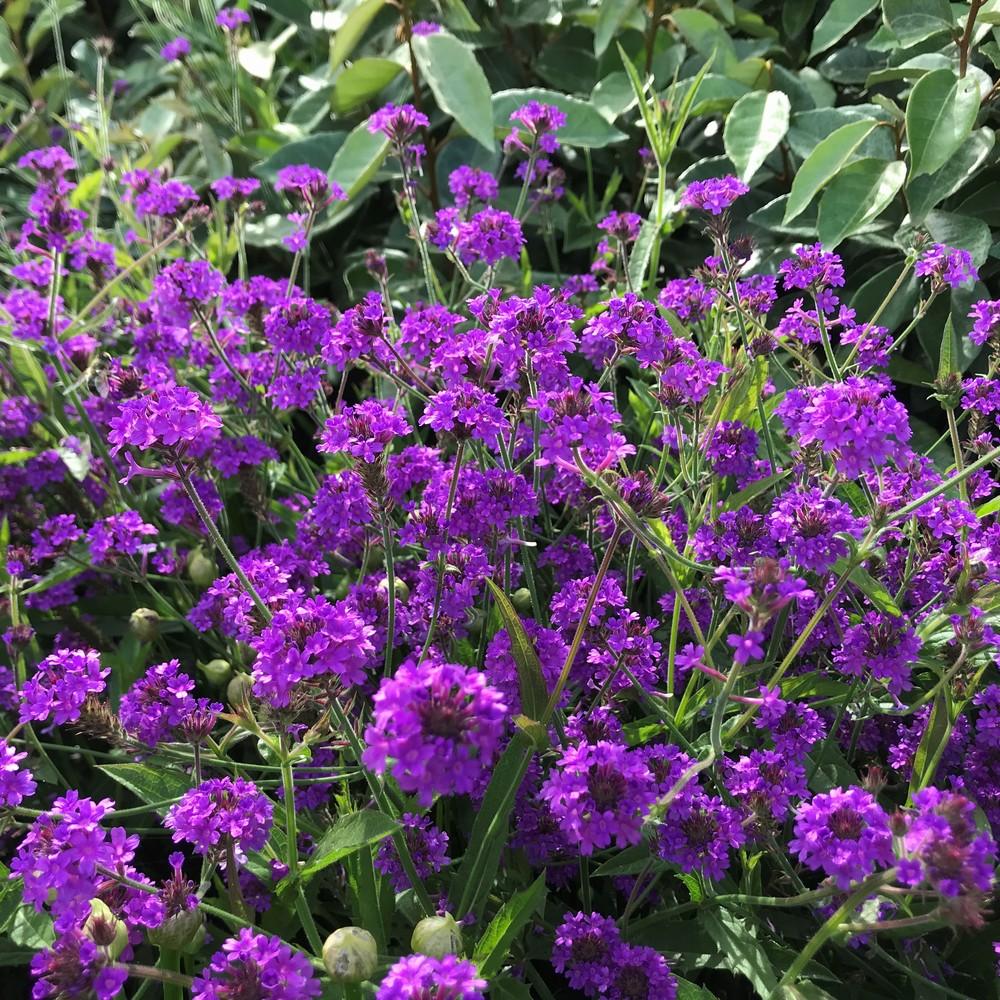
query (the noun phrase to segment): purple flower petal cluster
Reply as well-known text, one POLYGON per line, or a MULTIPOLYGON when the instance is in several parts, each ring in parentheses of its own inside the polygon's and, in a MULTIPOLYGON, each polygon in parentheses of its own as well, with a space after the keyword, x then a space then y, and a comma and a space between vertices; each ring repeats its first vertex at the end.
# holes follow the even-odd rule
POLYGON ((980 300, 973 304, 968 316, 975 321, 969 335, 972 342, 980 346, 1000 334, 1000 300, 980 300))
POLYGON ((173 842, 189 842, 198 854, 207 855, 222 851, 223 857, 231 840, 238 861, 248 852, 262 849, 272 828, 273 805, 255 784, 242 778, 225 778, 208 779, 184 794, 179 802, 171 806, 163 822, 165 827, 173 831, 173 842))
POLYGON ((449 174, 448 186, 457 207, 465 210, 476 200, 488 205, 496 198, 499 192, 499 185, 496 177, 488 171, 463 164, 449 174))
POLYGON ((750 191, 749 187, 733 175, 690 182, 679 200, 680 207, 702 211, 714 216, 719 216, 724 212, 740 197, 750 191))
POLYGON ((815 795, 810 801, 799 806, 796 813, 793 839, 789 843, 789 848, 810 869, 821 870, 834 879, 841 889, 848 889, 880 867, 893 865, 894 855, 888 816, 871 794, 858 787, 835 788, 828 793, 815 795))
POLYGON ((578 845, 581 855, 587 856, 614 843, 620 848, 640 842, 641 827, 656 796, 651 774, 641 754, 618 743, 600 741, 594 744, 582 742, 565 749, 539 792, 569 840, 578 845))
POLYGON ((932 283, 944 287, 958 288, 976 281, 979 277, 978 271, 969 252, 965 250, 947 246, 936 242, 928 249, 924 251, 914 266, 914 272, 917 276, 930 278, 932 283))
POLYGON ((332 603, 321 596, 306 599, 277 611, 268 625, 250 643, 257 655, 253 668, 254 693, 277 708, 289 705, 297 683, 318 678, 333 677, 346 686, 364 683, 374 649, 371 639, 375 631, 342 602, 332 603))
POLYGON ((59 726, 79 719, 81 709, 88 696, 101 693, 105 688, 105 679, 110 675, 110 668, 101 668, 100 653, 92 649, 64 649, 50 655, 39 663, 36 673, 28 679, 21 691, 20 722, 50 721, 59 726))
POLYGON ((508 212, 491 207, 487 207, 474 214, 468 220, 458 224, 455 240, 456 252, 464 264, 468 265, 480 261, 488 266, 494 266, 504 259, 517 260, 525 240, 520 222, 508 212))
POLYGON ((771 536, 785 547, 788 557, 800 568, 819 573, 825 572, 838 560, 847 555, 847 543, 837 535, 844 533, 860 540, 864 532, 864 524, 845 503, 833 497, 828 497, 817 487, 789 491, 777 499, 768 520, 771 536))
POLYGON ((845 631, 842 644, 833 654, 834 664, 847 675, 857 677, 873 677, 885 683, 890 692, 897 695, 911 687, 910 674, 922 648, 922 642, 906 619, 874 611, 865 614, 860 622, 845 631))
POLYGON ((428 117, 410 104, 399 106, 391 103, 382 107, 369 118, 367 127, 369 132, 383 134, 398 147, 403 148, 413 137, 419 128, 429 128, 428 117))
POLYGON ((294 951, 279 938, 256 932, 250 928, 241 928, 235 937, 227 939, 192 983, 192 1000, 303 1000, 319 996, 323 990, 307 956, 299 951, 294 951))
POLYGON ((174 39, 163 46, 160 51, 160 56, 164 61, 169 62, 180 61, 191 52, 191 45, 188 39, 182 36, 174 39))
POLYGON ((31 960, 31 974, 36 980, 32 993, 32 1000, 62 1000, 66 998, 93 998, 97 1000, 114 1000, 122 995, 122 988, 129 975, 127 967, 113 963, 104 948, 100 947, 89 937, 75 927, 57 936, 52 946, 34 955, 31 960))
POLYGON ((779 271, 782 276, 785 290, 800 289, 812 290, 816 295, 825 289, 844 286, 844 271, 841 258, 835 253, 825 251, 820 243, 798 247, 793 252, 793 256, 780 264, 779 271))
POLYGON ((364 734, 368 745, 363 756, 364 764, 379 774, 390 772, 404 791, 416 794, 420 806, 429 807, 435 795, 466 794, 475 788, 497 753, 508 710, 499 692, 489 686, 483 673, 457 664, 427 660, 421 664, 409 659, 400 666, 392 678, 383 680, 374 698, 373 721, 364 734))
POLYGON ((241 178, 230 176, 224 176, 211 182, 210 186, 212 191, 220 201, 242 202, 248 199, 260 189, 260 182, 255 178, 241 178))
MULTIPOLYGON (((412 813, 404 813, 401 818, 402 832, 417 875, 424 881, 442 870, 451 862, 448 853, 449 836, 434 825, 429 818, 412 813)), ((397 893, 412 888, 409 877, 402 866, 394 842, 386 838, 379 846, 374 862, 375 868, 389 879, 397 893)))
POLYGON ((321 436, 319 451, 332 453, 345 452, 365 463, 374 463, 382 457, 386 449, 398 437, 406 436, 410 429, 406 421, 387 400, 369 399, 355 405, 345 407, 342 411, 327 420, 321 436))
POLYGON ((236 31, 241 25, 250 23, 250 16, 248 12, 240 8, 234 7, 224 8, 217 13, 216 20, 217 25, 228 31, 236 31))
POLYGON ((196 684, 189 676, 181 672, 177 659, 151 666, 122 698, 118 716, 126 731, 134 735, 143 743, 151 747, 171 738, 177 728, 197 705, 191 694, 196 684))
POLYGON ((487 981, 479 976, 474 964, 451 954, 438 958, 421 954, 413 954, 399 959, 389 970, 375 992, 375 1000, 425 1000, 430 997, 458 1000, 485 1000, 487 981))
POLYGON ((419 422, 432 428, 438 433, 448 432, 460 439, 475 438, 482 441, 491 447, 497 447, 499 438, 510 433, 510 428, 494 394, 470 382, 465 382, 439 392, 431 397, 419 422))
POLYGON ((33 794, 37 787, 31 771, 21 766, 20 762, 27 757, 27 752, 19 752, 5 740, 0 739, 0 806, 9 808, 19 806, 24 799, 33 794))
POLYGON ((172 454, 190 454, 195 457, 203 455, 210 449, 219 435, 222 424, 221 420, 208 404, 193 390, 180 386, 168 386, 159 390, 124 401, 121 405, 119 414, 112 419, 108 437, 114 454, 127 445, 139 450, 162 449, 172 454))
POLYGON ((512 112, 509 119, 515 125, 504 139, 504 153, 510 153, 516 150, 526 155, 538 150, 551 155, 560 147, 554 133, 567 124, 567 115, 556 106, 531 101, 512 112))

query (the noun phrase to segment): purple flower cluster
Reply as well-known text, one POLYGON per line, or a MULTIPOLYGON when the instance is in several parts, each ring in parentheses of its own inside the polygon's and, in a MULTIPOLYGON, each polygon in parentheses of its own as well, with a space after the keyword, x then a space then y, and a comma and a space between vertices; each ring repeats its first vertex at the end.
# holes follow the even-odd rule
POLYGON ((713 178, 703 181, 694 181, 688 184, 679 202, 680 207, 702 211, 714 216, 719 216, 724 212, 740 197, 749 192, 749 187, 733 175, 717 178, 713 178))
POLYGON ((21 722, 38 721, 50 721, 58 725, 76 721, 80 716, 81 709, 88 696, 101 693, 105 687, 105 680, 110 673, 110 668, 102 667, 99 653, 91 649, 61 649, 42 660, 34 675, 28 679, 21 692, 20 717, 21 722))
POLYGON ((173 831, 174 843, 186 842, 191 844, 197 853, 207 855, 220 850, 224 856, 230 845, 238 860, 248 851, 257 851, 263 848, 271 829, 273 806, 264 794, 251 782, 244 779, 227 777, 208 780, 185 793, 180 800, 170 808, 164 820, 164 826, 173 831))
POLYGON ((293 950, 279 938, 256 932, 249 928, 242 928, 235 937, 226 940, 194 981, 191 988, 193 1000, 248 1000, 265 997, 269 1000, 300 1000, 319 996, 322 991, 320 982, 305 954, 293 950))
POLYGON ((375 995, 376 1000, 425 1000, 429 997, 450 998, 457 1000, 485 1000, 486 980, 479 977, 474 964, 451 954, 440 958, 418 954, 414 954, 399 959, 389 970, 377 989, 375 995))

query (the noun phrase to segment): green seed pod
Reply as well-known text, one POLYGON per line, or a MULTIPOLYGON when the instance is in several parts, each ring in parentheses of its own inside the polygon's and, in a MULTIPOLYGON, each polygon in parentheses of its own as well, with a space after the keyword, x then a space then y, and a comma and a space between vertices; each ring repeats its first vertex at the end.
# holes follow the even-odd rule
POLYGON ((217 568, 214 560, 208 557, 201 548, 196 548, 189 555, 187 561, 187 573, 192 582, 201 587, 208 587, 217 577, 217 568))
POLYGON ((189 953, 198 951, 204 942, 205 934, 204 916, 198 909, 182 911, 166 919, 159 927, 148 932, 149 941, 160 948, 189 953))
POLYGON ((102 900, 95 898, 90 901, 91 912, 84 925, 83 932, 98 946, 104 948, 111 959, 115 960, 121 955, 128 943, 128 932, 125 923, 116 917, 102 900))
POLYGON ((325 941, 322 951, 323 963, 333 983, 361 983, 371 978, 375 973, 378 962, 376 941, 368 931, 356 926, 347 926, 334 931, 325 941))
POLYGON ((417 924, 411 938, 411 947, 416 952, 441 959, 448 954, 460 954, 463 946, 460 926, 448 912, 442 916, 426 917, 417 924))
POLYGON ((135 610, 130 616, 129 625, 130 630, 141 642, 148 643, 152 642, 160 635, 160 617, 155 610, 143 607, 135 610))
POLYGON ((220 687, 228 683, 233 676, 230 663, 224 659, 213 659, 204 664, 199 664, 200 669, 205 675, 209 683, 215 687, 220 687))
POLYGON ((511 596, 511 601, 516 611, 520 614, 528 614, 532 609, 531 591, 525 587, 520 587, 511 596))
MULTIPOLYGON (((397 600, 403 601, 407 601, 410 595, 410 590, 405 581, 398 577, 394 577, 394 590, 397 600)), ((388 582, 387 578, 383 578, 378 584, 378 588, 384 591, 388 591, 388 582)))
POLYGON ((252 681, 249 675, 244 673, 236 673, 227 684, 226 695, 229 704, 235 706, 241 703, 251 696, 252 681))

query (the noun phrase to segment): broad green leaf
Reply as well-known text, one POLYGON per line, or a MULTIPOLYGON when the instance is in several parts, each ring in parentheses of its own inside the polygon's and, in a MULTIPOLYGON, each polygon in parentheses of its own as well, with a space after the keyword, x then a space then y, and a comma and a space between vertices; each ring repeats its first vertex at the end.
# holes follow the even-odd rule
POLYGON ((907 186, 907 199, 912 220, 918 222, 924 218, 929 211, 946 198, 964 186, 977 172, 989 156, 995 146, 995 132, 988 128, 979 128, 967 137, 959 148, 939 170, 932 174, 926 174, 911 179, 907 186))
POLYGON ((166 802, 179 798, 191 788, 191 782, 177 771, 145 764, 126 763, 122 764, 100 765, 98 769, 126 788, 144 802, 149 804, 166 802))
POLYGON ((363 36, 368 27, 384 5, 384 0, 363 0, 348 16, 341 27, 337 30, 331 42, 330 62, 331 68, 336 68, 348 58, 363 36))
POLYGON ((361 123, 349 134, 334 156, 329 171, 331 178, 343 188, 349 199, 354 198, 375 176, 384 160, 389 148, 389 141, 380 133, 373 134, 368 131, 366 123, 361 123))
POLYGON ((460 866, 451 885, 449 896, 456 908, 456 917, 461 918, 471 911, 478 911, 478 903, 489 893, 495 879, 506 840, 510 814, 513 808, 518 789, 523 781, 534 752, 534 746, 526 735, 518 731, 495 765, 482 802, 476 814, 467 848, 460 866))
POLYGON ((948 0, 883 0, 883 12, 886 23, 904 48, 908 48, 936 34, 951 31, 955 22, 948 0))
POLYGON ((510 114, 525 103, 533 100, 556 106, 567 115, 567 123, 556 134, 563 145, 590 148, 600 148, 624 140, 626 136, 607 121, 591 104, 555 91, 539 88, 500 91, 492 96, 493 121, 496 127, 507 130, 511 127, 510 114))
POLYGON ((830 47, 842 38, 879 5, 879 0, 832 0, 823 16, 814 29, 809 59, 813 58, 830 47))
POLYGON ((345 132, 324 132, 302 140, 285 144, 272 155, 252 168, 254 173, 263 180, 273 184, 278 172, 281 168, 295 164, 306 164, 328 172, 336 154, 345 143, 345 132))
POLYGON ((960 79, 949 69, 940 69, 924 75, 913 87, 906 105, 906 132, 910 148, 911 176, 935 172, 945 164, 966 140, 975 122, 980 104, 979 84, 972 77, 960 79))
POLYGON ((677 976, 675 977, 677 988, 676 1000, 716 1000, 715 994, 704 987, 677 976))
POLYGON ((336 115, 347 115, 375 96, 397 76, 404 69, 399 63, 388 59, 364 57, 355 61, 338 76, 331 92, 331 106, 336 115))
POLYGON ((531 720, 536 721, 542 718, 549 696, 537 653, 520 620, 516 610, 505 593, 488 577, 486 582, 496 603, 511 645, 511 654, 515 662, 519 683, 519 690, 522 712, 531 720))
POLYGON ((601 0, 594 36, 594 51, 596 56, 600 57, 606 50, 611 41, 618 33, 623 23, 631 13, 636 5, 630 0, 601 0))
POLYGON ((263 80, 269 79, 273 73, 276 57, 279 50, 298 30, 293 23, 272 40, 260 41, 241 47, 238 52, 238 59, 240 64, 250 75, 263 80))
POLYGON ((727 155, 737 168, 741 180, 748 183, 771 152, 786 134, 789 125, 790 103, 787 95, 777 90, 767 93, 756 91, 742 97, 733 107, 727 117, 724 129, 724 142, 727 155))
POLYGON ((733 42, 725 27, 711 15, 703 10, 691 8, 682 8, 671 11, 670 18, 686 42, 705 59, 714 55, 717 68, 723 73, 727 73, 740 62, 733 42))
POLYGON ((628 262, 628 267, 630 286, 637 289, 642 288, 646 280, 646 273, 649 266, 654 244, 660 228, 655 219, 645 219, 642 224, 639 235, 632 247, 628 262))
POLYGON ((636 97, 626 72, 614 72, 603 78, 594 88, 591 94, 591 103, 609 123, 613 123, 617 118, 631 108, 636 102, 636 97))
POLYGON ((703 912, 699 920, 715 942, 721 954, 723 966, 746 977, 761 996, 768 997, 777 985, 777 976, 765 951, 760 942, 744 921, 725 910, 703 912))
POLYGON ((511 945, 519 933, 543 906, 546 895, 545 873, 543 872, 528 889, 518 892, 504 904, 489 925, 476 945, 473 957, 482 976, 489 979, 501 970, 511 945))
POLYGON ((786 206, 783 220, 786 224, 801 214, 820 190, 847 164, 857 149, 879 124, 868 118, 842 126, 818 143, 799 169, 793 182, 786 206))
POLYGON ((825 189, 820 203, 818 219, 818 232, 820 241, 827 249, 833 249, 843 240, 879 216, 901 188, 906 176, 906 165, 901 161, 888 161, 872 158, 864 158, 853 162, 839 172, 825 189))
POLYGON ((495 149, 494 127, 491 112, 491 88, 471 48, 446 32, 412 38, 412 46, 419 67, 431 90, 440 109, 454 118, 465 131, 491 152, 495 149))
POLYGON ((321 838, 309 860, 300 873, 303 880, 308 879, 335 862, 339 861, 363 847, 378 843, 398 831, 401 827, 397 821, 375 810, 367 809, 339 817, 321 838))

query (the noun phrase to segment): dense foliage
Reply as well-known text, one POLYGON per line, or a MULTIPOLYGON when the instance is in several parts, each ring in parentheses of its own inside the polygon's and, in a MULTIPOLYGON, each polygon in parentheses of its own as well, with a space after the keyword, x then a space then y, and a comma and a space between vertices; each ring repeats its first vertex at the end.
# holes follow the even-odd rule
POLYGON ((208 0, 86 6, 78 0, 13 0, 0 23, 5 278, 0 294, 0 844, 0 957, 16 995, 181 1000, 477 1000, 988 997, 996 994, 999 927, 993 915, 1000 809, 1000 379, 1000 299, 991 298, 999 0, 834 0, 830 3, 493 2, 216 5, 208 0))

